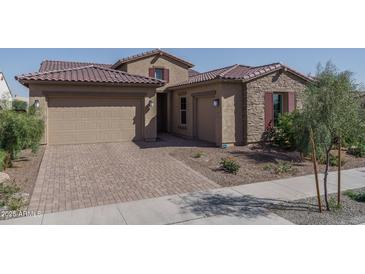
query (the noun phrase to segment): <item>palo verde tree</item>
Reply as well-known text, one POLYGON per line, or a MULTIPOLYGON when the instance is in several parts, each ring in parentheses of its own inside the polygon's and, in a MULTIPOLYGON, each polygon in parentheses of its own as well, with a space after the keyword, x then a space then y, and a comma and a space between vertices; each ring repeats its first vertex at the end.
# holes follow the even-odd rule
POLYGON ((319 64, 315 80, 306 90, 305 95, 302 115, 305 117, 307 127, 312 129, 315 137, 318 156, 324 158, 325 165, 324 180, 323 178, 325 202, 327 210, 330 210, 328 199, 327 180, 330 161, 330 156, 331 150, 340 145, 342 140, 350 139, 357 135, 356 131, 360 123, 360 102, 357 90, 357 86, 350 71, 339 71, 330 61, 323 67, 319 64))

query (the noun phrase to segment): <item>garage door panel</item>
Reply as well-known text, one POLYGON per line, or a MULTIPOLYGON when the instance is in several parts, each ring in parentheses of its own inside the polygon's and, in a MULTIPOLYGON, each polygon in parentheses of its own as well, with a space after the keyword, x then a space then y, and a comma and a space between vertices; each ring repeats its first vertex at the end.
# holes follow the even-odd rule
POLYGON ((113 100, 100 98, 81 98, 73 97, 65 98, 49 98, 48 121, 48 135, 50 144, 73 144, 84 143, 113 142, 137 140, 142 140, 142 133, 141 126, 142 124, 141 99, 135 98, 113 98, 113 100))

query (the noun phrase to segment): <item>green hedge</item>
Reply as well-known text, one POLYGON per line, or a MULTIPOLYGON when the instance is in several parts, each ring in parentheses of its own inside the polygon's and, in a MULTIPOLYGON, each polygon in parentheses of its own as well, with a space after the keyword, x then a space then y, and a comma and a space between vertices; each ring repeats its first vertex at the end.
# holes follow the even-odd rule
POLYGON ((42 119, 36 115, 31 115, 31 114, 12 111, 0 111, 0 148, 9 153, 11 159, 15 159, 21 150, 31 148, 34 153, 37 150, 44 131, 44 123, 42 119))

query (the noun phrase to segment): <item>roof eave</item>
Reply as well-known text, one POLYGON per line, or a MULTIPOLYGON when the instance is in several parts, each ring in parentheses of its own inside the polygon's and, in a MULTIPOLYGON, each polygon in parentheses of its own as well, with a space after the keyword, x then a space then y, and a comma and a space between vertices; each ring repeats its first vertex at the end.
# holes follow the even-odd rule
POLYGON ((191 83, 175 86, 173 86, 167 87, 167 90, 175 90, 187 88, 199 86, 209 84, 213 84, 222 82, 229 83, 238 83, 242 81, 239 79, 230 79, 218 78, 214 78, 214 79, 203 81, 195 83, 191 83))
POLYGON ((77 81, 66 81, 58 80, 60 81, 54 80, 23 80, 16 77, 16 80, 26 87, 29 87, 29 84, 56 84, 77 85, 88 85, 109 86, 129 87, 133 86, 134 87, 157 87, 155 88, 161 87, 165 85, 164 83, 122 83, 102 82, 97 82, 77 81))

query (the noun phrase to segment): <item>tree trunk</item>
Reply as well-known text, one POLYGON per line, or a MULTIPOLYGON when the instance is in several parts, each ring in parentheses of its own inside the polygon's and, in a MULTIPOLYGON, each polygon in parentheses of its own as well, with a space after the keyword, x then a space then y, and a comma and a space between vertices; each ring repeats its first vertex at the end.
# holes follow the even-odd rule
POLYGON ((310 130, 310 138, 312 149, 312 156, 313 166, 315 178, 316 187, 317 199, 318 204, 319 212, 322 213, 322 209, 320 193, 319 185, 318 172, 317 160, 316 149, 312 127, 310 130))
POLYGON ((330 149, 329 149, 327 150, 326 151, 326 163, 324 175, 324 192, 326 208, 329 212, 330 210, 328 199, 327 181, 328 175, 329 163, 329 159, 330 149))
POLYGON ((341 139, 339 136, 338 141, 338 190, 337 201, 337 205, 340 206, 341 200, 341 139))

